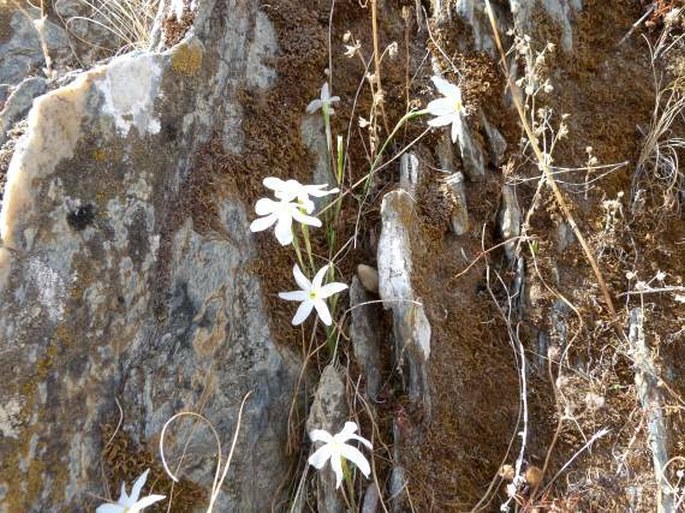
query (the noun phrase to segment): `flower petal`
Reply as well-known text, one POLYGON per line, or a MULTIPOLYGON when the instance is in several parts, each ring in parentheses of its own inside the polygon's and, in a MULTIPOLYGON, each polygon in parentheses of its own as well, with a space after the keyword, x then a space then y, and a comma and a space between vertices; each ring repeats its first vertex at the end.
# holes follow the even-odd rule
POLYGON ((453 123, 452 122, 451 133, 451 139, 453 143, 457 143, 458 135, 461 130, 461 121, 458 116, 457 116, 453 123))
POLYGON ((275 214, 271 214, 263 217, 261 217, 255 220, 250 224, 250 231, 255 232, 259 232, 267 229, 273 225, 278 219, 278 216, 275 214))
POLYGON ((338 454, 333 454, 331 457, 331 465, 336 476, 336 488, 339 488, 342 482, 343 477, 343 473, 340 455, 338 454))
POLYGON ((126 508, 118 504, 109 503, 101 505, 96 508, 96 513, 124 513, 126 508))
POLYGON ((266 177, 263 181, 263 185, 268 188, 274 191, 279 191, 283 189, 285 182, 279 178, 275 177, 266 177))
POLYGON ((299 209, 295 209, 292 213, 292 217, 296 220, 302 224, 318 227, 322 226, 321 222, 318 218, 311 216, 306 215, 302 213, 299 209))
POLYGON ((330 98, 330 91, 328 82, 326 80, 323 85, 321 89, 320 98, 322 101, 328 101, 330 98))
POLYGON ((324 278, 330 266, 331 265, 327 264, 320 269, 316 274, 312 282, 312 289, 318 291, 321 287, 324 278))
POLYGON ((261 198, 256 202, 255 207, 255 211, 258 215, 262 216, 271 214, 277 212, 278 208, 278 203, 268 198, 261 198))
POLYGON ((146 497, 145 497, 140 500, 127 510, 126 509, 126 513, 139 513, 143 509, 149 506, 166 498, 166 496, 160 495, 151 495, 146 497))
POLYGON ((364 455, 360 451, 354 447, 349 445, 343 445, 341 453, 343 457, 353 462, 362 473, 368 478, 370 471, 370 465, 368 461, 364 455))
POLYGON ((129 499, 128 495, 126 491, 126 486, 125 482, 122 481, 121 486, 120 496, 118 500, 119 505, 120 504, 125 504, 129 499))
POLYGON ((337 282, 332 282, 325 285, 318 290, 318 297, 323 298, 321 299, 327 298, 348 288, 348 285, 343 283, 337 282))
POLYGON ((327 188, 329 184, 321 184, 319 185, 307 185, 303 186, 304 191, 310 196, 319 197, 323 197, 327 195, 334 194, 339 192, 339 188, 334 188, 330 190, 326 191, 325 188, 327 188))
POLYGON ((453 98, 461 100, 461 92, 458 86, 455 85, 446 80, 441 77, 436 75, 431 78, 431 79, 440 93, 444 96, 449 98, 453 98))
POLYGON ((293 268, 293 275, 297 284, 301 290, 309 292, 312 288, 312 284, 302 272, 298 265, 296 263, 293 268))
POLYGON ((322 429, 314 429, 309 432, 309 436, 312 442, 321 442, 328 443, 332 442, 334 437, 326 431, 322 429))
POLYGON ((133 485, 130 498, 132 502, 138 501, 139 496, 146 481, 149 473, 149 469, 146 469, 138 478, 133 485))
POLYGON ((455 107, 455 103, 452 99, 446 98, 441 98, 432 101, 428 103, 427 108, 430 115, 436 116, 440 116, 457 112, 455 107))
POLYGON ((451 124, 455 121, 456 115, 454 114, 447 114, 431 119, 426 123, 430 126, 439 127, 451 124))
POLYGON ((295 326, 302 324, 306 320, 310 314, 314 306, 314 302, 309 300, 302 302, 297 311, 291 322, 295 326))
POLYGON ((320 319, 325 325, 330 326, 332 323, 332 318, 329 309, 324 300, 317 300, 313 301, 313 307, 315 307, 320 319))
POLYGON ((344 442, 353 434, 357 432, 358 428, 358 424, 353 421, 346 421, 341 431, 334 436, 340 442, 344 442))
POLYGON ((308 463, 318 469, 321 469, 325 464, 327 460, 331 457, 332 451, 331 445, 326 444, 328 445, 324 445, 315 451, 308 459, 308 463))
POLYGON ((356 440, 360 442, 368 448, 373 450, 373 447, 370 441, 358 435, 354 434, 350 434, 347 439, 348 440, 356 440))
POLYGON ((275 230, 275 234, 277 239, 282 246, 286 246, 292 243, 293 238, 292 229, 292 217, 285 215, 281 215, 278 219, 275 230))
POLYGON ((309 294, 304 291, 293 291, 291 292, 284 292, 278 293, 279 298, 289 301, 297 301, 301 302, 306 300, 309 298, 309 294))
POLYGON ((320 99, 316 99, 312 101, 311 101, 306 108, 306 112, 310 114, 314 113, 322 107, 323 103, 320 99))
POLYGON ((300 195, 303 190, 303 185, 297 181, 293 179, 289 179, 281 184, 281 188, 275 192, 275 196, 286 201, 291 201, 300 195))

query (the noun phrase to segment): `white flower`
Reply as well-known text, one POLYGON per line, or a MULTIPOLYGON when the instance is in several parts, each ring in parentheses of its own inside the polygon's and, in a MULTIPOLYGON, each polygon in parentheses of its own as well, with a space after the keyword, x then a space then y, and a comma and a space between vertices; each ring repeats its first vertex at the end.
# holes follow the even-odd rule
POLYGON ((278 198, 283 200, 290 201, 297 199, 302 206, 308 206, 312 204, 310 196, 318 198, 328 195, 338 193, 340 189, 336 188, 328 190, 324 190, 329 184, 311 185, 304 185, 293 179, 285 181, 275 177, 268 177, 263 180, 264 186, 274 191, 274 195, 278 198))
POLYGON ((255 205, 255 211, 259 216, 263 216, 253 221, 250 226, 251 232, 259 232, 267 229, 275 223, 275 235, 280 244, 284 246, 291 244, 293 240, 292 227, 293 219, 303 224, 318 227, 322 224, 320 220, 315 217, 307 215, 313 211, 315 205, 310 201, 306 204, 302 204, 284 199, 277 201, 267 198, 261 198, 255 205))
POLYGON ((316 99, 309 103, 306 109, 307 113, 311 114, 315 112, 320 109, 323 109, 324 113, 329 112, 327 113, 333 114, 333 110, 329 105, 334 102, 340 101, 340 97, 336 96, 331 97, 328 82, 325 82, 321 89, 320 99, 316 99))
POLYGON ((430 102, 427 106, 428 113, 436 117, 427 122, 431 126, 439 127, 451 124, 451 138, 454 143, 457 139, 457 134, 460 129, 462 121, 461 117, 464 111, 461 92, 459 87, 449 82, 438 76, 433 76, 432 80, 438 90, 444 97, 430 102))
POLYGON ((320 470, 330 458, 331 466, 336 476, 336 488, 340 487, 343 478, 342 461, 342 457, 354 463, 364 475, 368 478, 370 471, 370 465, 368 461, 360 451, 354 447, 345 443, 349 440, 357 440, 363 443, 368 449, 372 449, 372 444, 364 438, 353 433, 359 429, 355 422, 348 421, 337 435, 332 435, 326 431, 317 429, 310 431, 309 436, 313 442, 322 442, 325 444, 315 451, 308 459, 308 463, 320 470))
POLYGON ((304 322, 314 308, 316 310, 322 322, 327 325, 331 325, 332 321, 331 315, 327 305, 325 299, 348 288, 345 283, 334 282, 321 286, 330 265, 326 265, 317 272, 311 283, 304 275, 296 263, 293 269, 294 278, 301 290, 297 291, 279 293, 279 297, 284 300, 301 302, 291 323, 296 326, 304 322))
POLYGON ((109 503, 101 505, 96 509, 96 513, 138 513, 145 508, 167 497, 160 495, 150 495, 139 499, 140 494, 148 476, 149 468, 136 480, 132 488, 130 497, 126 492, 125 482, 122 482, 121 490, 121 494, 117 503, 109 503))

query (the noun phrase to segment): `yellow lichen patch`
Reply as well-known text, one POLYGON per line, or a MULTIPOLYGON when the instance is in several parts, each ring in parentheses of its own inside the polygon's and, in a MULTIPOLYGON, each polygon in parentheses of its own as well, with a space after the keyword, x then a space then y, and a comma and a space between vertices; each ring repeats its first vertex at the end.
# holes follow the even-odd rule
POLYGON ((93 159, 101 162, 105 160, 106 156, 106 152, 103 148, 98 148, 93 151, 93 159))
POLYGON ((186 75, 196 75, 202 65, 203 55, 203 51, 199 44, 182 44, 171 54, 171 66, 174 71, 186 75))

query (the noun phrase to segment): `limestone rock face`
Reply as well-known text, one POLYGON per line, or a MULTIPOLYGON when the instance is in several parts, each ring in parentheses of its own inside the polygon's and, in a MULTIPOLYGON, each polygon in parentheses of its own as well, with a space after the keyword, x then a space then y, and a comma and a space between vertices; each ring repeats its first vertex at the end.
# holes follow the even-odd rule
MULTIPOLYGON (((122 409, 121 430, 146 457, 153 453, 163 424, 178 411, 199 411, 213 423, 226 450, 236 425, 238 408, 243 395, 251 390, 231 471, 216 509, 220 511, 267 511, 289 464, 284 454, 287 416, 300 363, 292 354, 276 345, 270 333, 257 278, 247 268, 255 253, 243 204, 230 190, 219 199, 215 215, 219 233, 194 230, 187 184, 200 146, 215 132, 233 130, 225 140, 239 140, 238 128, 223 127, 225 112, 236 112, 235 86, 250 71, 252 89, 269 87, 276 74, 261 62, 274 43, 268 20, 252 2, 208 1, 198 8, 192 34, 168 52, 128 54, 83 74, 68 85, 36 99, 29 115, 27 133, 19 142, 10 165, 0 219, 0 372, 5 376, 0 387, 0 512, 21 512, 94 510, 94 496, 105 496, 101 465, 106 438, 101 426, 119 421, 118 401, 122 409)), ((179 475, 207 491, 213 479, 216 444, 207 428, 180 433, 166 449, 176 455, 189 439, 189 456, 179 475)))

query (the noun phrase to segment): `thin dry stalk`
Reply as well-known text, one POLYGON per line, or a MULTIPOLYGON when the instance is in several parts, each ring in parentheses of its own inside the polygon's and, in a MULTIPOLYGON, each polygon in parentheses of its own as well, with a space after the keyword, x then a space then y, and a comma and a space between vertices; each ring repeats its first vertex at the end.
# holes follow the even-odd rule
MULTIPOLYGON (((552 190, 557 203, 568 223, 571 227, 585 254, 586 258, 592 269, 603 296, 607 308, 613 324, 617 321, 617 316, 608 287, 590 248, 571 213, 567 203, 552 174, 548 160, 542 152, 538 139, 531 127, 525 113, 518 87, 512 79, 506 64, 506 54, 503 48, 492 9, 489 0, 485 0, 486 8, 495 40, 500 56, 503 71, 512 94, 512 98, 528 140, 540 167, 544 174, 548 184, 552 190)), ((616 326, 616 330, 620 331, 620 327, 616 326)))

